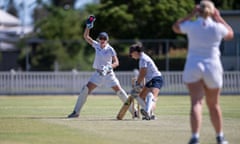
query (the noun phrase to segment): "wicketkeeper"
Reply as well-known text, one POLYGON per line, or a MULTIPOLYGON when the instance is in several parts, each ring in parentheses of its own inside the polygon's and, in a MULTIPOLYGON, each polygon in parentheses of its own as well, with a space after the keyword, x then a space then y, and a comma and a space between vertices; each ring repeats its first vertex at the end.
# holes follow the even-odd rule
MULTIPOLYGON (((107 33, 106 32, 102 32, 98 35, 97 40, 93 40, 89 35, 90 29, 92 29, 94 25, 94 21, 97 19, 93 16, 89 16, 86 23, 86 27, 84 33, 84 38, 95 50, 95 57, 93 65, 93 68, 96 70, 90 78, 88 82, 81 90, 79 95, 75 106, 73 111, 69 116, 68 114, 68 118, 73 118, 78 117, 83 106, 87 99, 88 94, 89 94, 97 87, 102 86, 111 87, 116 93, 122 101, 122 103, 126 101, 128 97, 127 93, 123 90, 120 84, 118 79, 117 79, 113 70, 115 68, 119 65, 119 61, 116 53, 113 47, 108 43, 109 39, 109 37, 107 33)), ((130 112, 137 117, 136 113, 137 115, 136 109, 131 109, 130 107, 130 112)))

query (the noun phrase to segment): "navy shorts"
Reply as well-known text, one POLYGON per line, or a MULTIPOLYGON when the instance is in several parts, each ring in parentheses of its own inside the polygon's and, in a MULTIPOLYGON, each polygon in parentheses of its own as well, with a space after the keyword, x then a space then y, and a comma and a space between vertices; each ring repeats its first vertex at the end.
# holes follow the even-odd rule
POLYGON ((163 80, 162 76, 159 76, 155 77, 148 82, 147 82, 145 86, 148 88, 156 88, 161 89, 161 88, 163 85, 163 80))

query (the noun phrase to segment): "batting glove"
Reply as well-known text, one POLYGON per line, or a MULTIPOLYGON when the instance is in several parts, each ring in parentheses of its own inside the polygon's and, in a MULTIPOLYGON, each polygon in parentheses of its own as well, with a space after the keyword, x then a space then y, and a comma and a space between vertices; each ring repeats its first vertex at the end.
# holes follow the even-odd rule
POLYGON ((138 92, 140 92, 142 88, 142 85, 138 84, 137 81, 136 81, 133 86, 133 89, 138 92))
POLYGON ((140 92, 135 90, 136 89, 132 89, 130 93, 132 97, 137 98, 135 97, 139 96, 140 92))
POLYGON ((86 27, 89 29, 93 28, 94 24, 95 19, 96 20, 95 16, 91 15, 92 16, 89 16, 86 22, 86 27))

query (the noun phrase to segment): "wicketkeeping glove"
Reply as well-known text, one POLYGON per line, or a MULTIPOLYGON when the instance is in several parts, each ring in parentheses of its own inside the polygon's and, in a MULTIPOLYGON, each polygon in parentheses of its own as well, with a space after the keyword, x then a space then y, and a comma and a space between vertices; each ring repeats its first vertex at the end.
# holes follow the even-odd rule
POLYGON ((102 68, 102 74, 103 76, 108 75, 106 74, 112 70, 112 66, 110 65, 105 65, 107 66, 103 65, 102 68))
POLYGON ((89 16, 86 22, 86 27, 89 29, 93 28, 94 24, 95 19, 96 20, 95 16, 91 15, 92 16, 89 16))

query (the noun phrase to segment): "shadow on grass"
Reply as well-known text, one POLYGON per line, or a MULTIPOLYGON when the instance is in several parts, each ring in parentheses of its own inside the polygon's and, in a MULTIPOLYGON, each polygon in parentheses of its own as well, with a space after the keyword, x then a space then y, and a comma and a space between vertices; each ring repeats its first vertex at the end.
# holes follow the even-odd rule
POLYGON ((5 117, 0 117, 0 119, 69 119, 66 117, 51 117, 37 116, 26 116, 18 117, 12 116, 9 116, 5 117))
POLYGON ((4 117, 0 117, 0 119, 10 119, 8 120, 13 119, 56 119, 61 120, 78 121, 114 121, 118 122, 137 121, 143 121, 143 120, 139 118, 140 119, 133 119, 129 118, 129 119, 127 118, 122 120, 118 120, 114 118, 104 117, 94 117, 88 116, 90 117, 85 116, 76 118, 69 118, 66 116, 67 117, 61 116, 6 116, 4 117))

